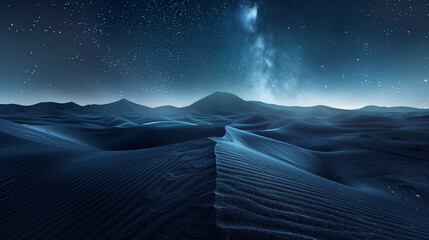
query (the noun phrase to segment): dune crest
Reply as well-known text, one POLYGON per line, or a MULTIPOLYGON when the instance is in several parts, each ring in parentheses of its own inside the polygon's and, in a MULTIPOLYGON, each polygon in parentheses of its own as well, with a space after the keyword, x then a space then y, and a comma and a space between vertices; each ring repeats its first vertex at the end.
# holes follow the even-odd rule
POLYGON ((403 239, 418 239, 427 237, 429 233, 428 224, 413 218, 413 214, 395 210, 401 208, 401 203, 392 201, 370 192, 336 183, 311 172, 316 170, 319 164, 312 155, 300 148, 284 144, 274 147, 279 151, 271 152, 271 148, 261 148, 268 145, 272 146, 273 140, 264 138, 228 127, 225 137, 213 139, 217 142, 215 149, 217 169, 215 209, 217 213, 217 225, 223 239, 236 239, 244 237, 248 239, 259 239, 263 238, 278 239, 296 238, 301 239, 330 239, 334 238, 403 239))

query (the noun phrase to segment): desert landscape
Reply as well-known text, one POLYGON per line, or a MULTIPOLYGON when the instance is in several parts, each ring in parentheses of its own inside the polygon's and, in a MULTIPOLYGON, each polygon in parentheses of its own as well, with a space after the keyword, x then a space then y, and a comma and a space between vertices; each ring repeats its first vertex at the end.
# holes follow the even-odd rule
POLYGON ((312 239, 429 239, 429 110, 403 107, 389 108, 370 106, 355 110, 342 110, 324 106, 306 107, 286 107, 244 100, 230 93, 217 92, 186 107, 180 108, 169 106, 150 108, 124 100, 102 105, 79 105, 72 103, 41 103, 29 106, 10 104, 0 105, 0 238, 6 239, 312 239))

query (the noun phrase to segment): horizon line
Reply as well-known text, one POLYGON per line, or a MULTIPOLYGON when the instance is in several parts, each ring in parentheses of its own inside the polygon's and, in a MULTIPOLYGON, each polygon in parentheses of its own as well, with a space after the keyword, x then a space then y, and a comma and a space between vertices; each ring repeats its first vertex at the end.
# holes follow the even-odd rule
POLYGON ((117 100, 105 103, 98 103, 80 104, 73 101, 60 102, 52 101, 42 101, 30 104, 21 104, 13 102, 11 103, 0 103, 0 105, 16 105, 25 107, 29 107, 44 103, 67 104, 75 104, 81 107, 97 105, 106 105, 119 102, 124 100, 131 103, 141 106, 149 108, 154 109, 165 107, 184 108, 190 106, 195 103, 211 96, 218 93, 225 94, 229 94, 234 96, 246 102, 252 102, 258 104, 262 104, 269 105, 277 107, 303 108, 322 107, 327 107, 340 110, 360 110, 368 107, 389 108, 410 108, 420 110, 428 110, 429 108, 422 107, 408 106, 403 105, 389 106, 383 106, 372 104, 366 105, 356 108, 344 108, 331 106, 322 104, 318 105, 311 105, 307 106, 301 105, 284 105, 272 103, 269 103, 257 100, 246 100, 235 94, 229 92, 221 91, 216 91, 203 97, 189 104, 182 106, 178 106, 166 104, 153 107, 138 103, 134 101, 130 100, 126 98, 120 98, 117 100))

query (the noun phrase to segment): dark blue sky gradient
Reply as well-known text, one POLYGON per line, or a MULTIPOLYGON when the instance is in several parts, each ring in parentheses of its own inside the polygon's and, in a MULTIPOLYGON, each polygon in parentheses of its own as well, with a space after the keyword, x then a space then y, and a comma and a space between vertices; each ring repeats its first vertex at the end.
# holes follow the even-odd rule
POLYGON ((183 106, 217 90, 231 92, 248 100, 258 100, 284 105, 315 105, 322 104, 344 108, 355 108, 370 104, 387 106, 400 105, 429 108, 429 2, 422 0, 345 1, 341 0, 259 1, 207 1, 195 0, 173 1, 169 0, 135 1, 94 0, 90 1, 28 1, 16 0, 0 2, 0 103, 34 104, 41 101, 74 102, 81 104, 109 102, 124 98, 146 105, 155 106, 167 104, 183 106))

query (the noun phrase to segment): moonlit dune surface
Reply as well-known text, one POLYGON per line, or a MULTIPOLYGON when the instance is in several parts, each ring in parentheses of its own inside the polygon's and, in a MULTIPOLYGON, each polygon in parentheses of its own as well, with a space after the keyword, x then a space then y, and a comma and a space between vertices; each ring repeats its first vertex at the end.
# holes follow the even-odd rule
POLYGON ((123 100, 109 104, 80 106, 73 103, 42 103, 30 106, 0 105, 0 238, 6 239, 429 239, 429 111, 409 108, 382 108, 373 106, 351 111, 319 106, 307 108, 274 106, 258 102, 247 102, 231 94, 217 92, 187 107, 179 108, 171 107, 149 108, 123 100))

